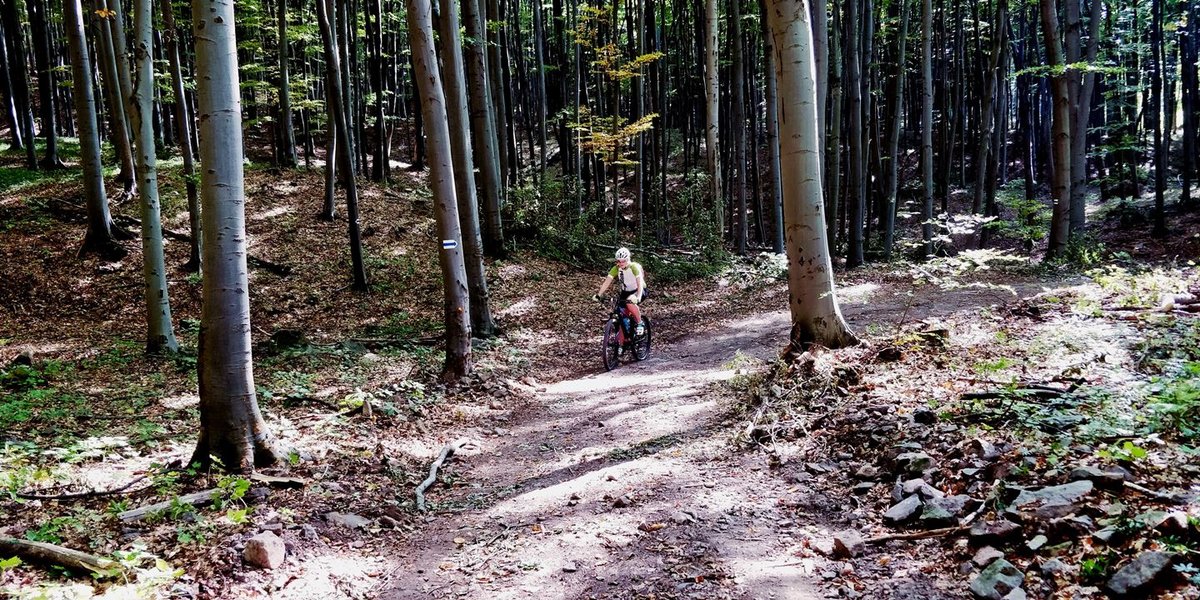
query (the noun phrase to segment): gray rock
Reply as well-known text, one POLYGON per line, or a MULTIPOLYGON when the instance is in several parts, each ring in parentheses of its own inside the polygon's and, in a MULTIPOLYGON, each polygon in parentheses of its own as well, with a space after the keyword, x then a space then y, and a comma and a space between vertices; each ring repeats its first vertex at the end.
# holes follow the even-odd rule
POLYGON ((895 460, 896 466, 898 472, 907 473, 911 475, 919 475, 933 466, 933 460, 929 455, 923 452, 905 452, 897 456, 895 460))
POLYGON ((249 563, 260 568, 273 569, 282 564, 286 555, 286 549, 283 540, 270 531, 265 531, 250 538, 246 543, 243 553, 244 560, 249 563))
POLYGON ((907 522, 911 520, 917 516, 922 507, 922 502, 918 496, 912 495, 887 510, 883 516, 885 522, 892 524, 899 524, 907 522))
POLYGON ((986 543, 1007 541, 1013 539, 1019 535, 1021 531, 1021 527, 1015 523, 1003 519, 993 522, 989 522, 979 521, 973 524, 969 532, 970 538, 976 543, 986 543))
POLYGON ((973 564, 981 568, 986 567, 994 561, 1004 557, 1004 553, 996 548, 989 546, 985 546, 977 551, 972 560, 973 564))
POLYGON ((915 410, 912 415, 913 421, 920 424, 934 424, 937 420, 937 415, 933 410, 923 407, 915 410))
POLYGON ((315 528, 312 525, 306 524, 301 527, 301 536, 305 539, 317 539, 318 535, 315 528))
POLYGON ((986 440, 977 438, 969 441, 968 449, 970 453, 986 461, 992 461, 999 457, 1000 453, 993 444, 986 440))
POLYGON ((382 526, 394 529, 400 526, 399 522, 394 518, 387 515, 383 515, 379 517, 379 522, 382 526))
POLYGON ((1024 581, 1024 575, 1012 564, 1005 559, 1001 558, 995 560, 976 577, 970 585, 971 592, 977 597, 989 600, 1003 600, 1012 591, 1020 588, 1024 581))
POLYGON ((1052 558, 1043 562, 1040 567, 1043 574, 1051 578, 1058 576, 1069 577, 1073 577, 1078 570, 1075 566, 1069 565, 1058 558, 1052 558))
POLYGON ((874 488, 876 484, 871 482, 863 482, 855 485, 851 490, 853 494, 859 495, 863 495, 868 493, 874 488))
POLYGON ((873 465, 864 465, 855 472, 855 476, 857 479, 868 480, 876 479, 880 474, 879 468, 873 465))
POLYGON ((962 513, 970 496, 959 495, 954 497, 933 498, 925 501, 920 519, 922 525, 929 527, 956 524, 956 517, 962 513))
POLYGON ((1151 588, 1159 579, 1171 571, 1170 567, 1177 555, 1173 553, 1163 552, 1143 552, 1132 561, 1120 569, 1107 583, 1107 589, 1116 596, 1133 596, 1144 597, 1145 592, 1151 588))
POLYGON ((1026 543, 1026 547, 1031 551, 1035 552, 1045 546, 1045 544, 1049 541, 1046 535, 1037 535, 1026 543))
POLYGON ((372 520, 352 513, 345 513, 331 512, 324 514, 325 518, 330 524, 351 529, 358 529, 363 528, 371 524, 372 520))
POLYGON ((1021 588, 1017 588, 1012 590, 1001 599, 1003 600, 1027 600, 1027 596, 1025 591, 1021 588))
POLYGON ((851 558, 859 555, 864 547, 864 541, 859 532, 851 530, 847 530, 836 533, 833 540, 833 549, 834 555, 840 558, 851 558))
POLYGON ((1105 470, 1092 466, 1081 466, 1073 469, 1069 475, 1069 479, 1073 481, 1087 480, 1092 482, 1099 487, 1110 488, 1117 488, 1122 486, 1124 482, 1132 480, 1132 474, 1128 471, 1120 467, 1116 467, 1105 470))
POLYGON ((1023 519, 1031 519, 1047 520, 1064 517, 1076 512, 1078 508, 1078 501, 1088 495, 1094 488, 1094 484, 1089 480, 1081 480, 1065 484, 1038 489, 1023 489, 1009 507, 1008 512, 1023 519))
POLYGON ((578 569, 578 565, 573 561, 569 561, 564 563, 562 567, 562 571, 568 573, 576 572, 578 569))
POLYGON ((324 481, 319 484, 321 488, 330 492, 340 494, 345 493, 345 488, 339 483, 332 481, 324 481))
POLYGON ((834 543, 832 539, 826 538, 814 538, 809 540, 809 546, 819 554, 826 556, 832 556, 834 552, 834 543))

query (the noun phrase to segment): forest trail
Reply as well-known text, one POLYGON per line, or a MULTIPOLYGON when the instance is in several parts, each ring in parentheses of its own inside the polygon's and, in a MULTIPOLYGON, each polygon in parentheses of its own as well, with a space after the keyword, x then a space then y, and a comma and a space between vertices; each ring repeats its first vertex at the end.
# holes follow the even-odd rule
MULTIPOLYGON (((391 557, 400 563, 381 590, 381 598, 533 598, 542 599, 607 597, 756 598, 800 599, 825 597, 834 574, 805 557, 805 533, 821 531, 822 523, 796 523, 785 512, 781 499, 804 494, 804 486, 785 481, 769 469, 764 453, 729 451, 734 422, 713 383, 736 376, 737 354, 770 361, 784 345, 789 324, 788 312, 780 310, 727 321, 707 331, 695 332, 666 347, 657 347, 650 360, 551 384, 501 427, 483 430, 470 449, 456 456, 453 470, 475 490, 453 512, 439 511, 391 557)), ((1017 286, 1015 293, 992 289, 926 290, 910 298, 907 288, 887 290, 873 286, 846 289, 843 310, 856 329, 893 324, 903 315, 912 320, 1012 300, 1040 286, 1017 286)), ((434 488, 431 502, 447 493, 434 488)), ((584 361, 601 368, 598 350, 594 361, 584 361)), ((830 512, 849 508, 828 505, 830 512)))

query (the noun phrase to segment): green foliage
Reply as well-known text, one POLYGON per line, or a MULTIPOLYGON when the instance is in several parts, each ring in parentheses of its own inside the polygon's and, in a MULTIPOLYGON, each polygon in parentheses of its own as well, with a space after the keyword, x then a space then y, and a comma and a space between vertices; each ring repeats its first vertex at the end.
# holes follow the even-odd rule
POLYGON ((1200 362, 1188 362, 1177 376, 1155 384, 1149 398, 1150 421, 1153 431, 1179 435, 1182 439, 1191 440, 1200 439, 1200 362))
POLYGON ((1080 577, 1083 581, 1090 582, 1097 582, 1106 579, 1110 572, 1117 562, 1118 555, 1110 551, 1085 559, 1080 562, 1080 577))
POLYGON ((1012 180, 997 191, 996 202, 1006 211, 1011 214, 1011 218, 994 220, 984 225, 999 235, 1022 242, 1028 250, 1037 242, 1044 238, 1048 230, 1051 212, 1038 198, 1026 198, 1022 181, 1012 180))
POLYGON ((19 557, 14 556, 7 559, 0 560, 0 573, 18 567, 23 563, 19 557))
POLYGON ((1097 451, 1097 456, 1105 459, 1112 460, 1124 463, 1132 463, 1143 459, 1148 456, 1148 452, 1143 448, 1130 441, 1126 441, 1120 444, 1112 444, 1107 447, 1097 451))

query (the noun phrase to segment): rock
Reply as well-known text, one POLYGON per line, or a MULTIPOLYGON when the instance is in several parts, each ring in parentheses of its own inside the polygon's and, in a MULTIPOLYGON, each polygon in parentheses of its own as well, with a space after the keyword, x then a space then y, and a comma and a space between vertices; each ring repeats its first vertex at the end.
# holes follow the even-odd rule
POLYGON ((1090 533, 1094 529, 1095 524, 1092 518, 1085 515, 1074 515, 1059 519, 1052 520, 1049 524, 1050 535, 1056 539, 1070 539, 1081 537, 1090 533))
POLYGON ((1001 558, 995 560, 986 568, 971 582, 970 587, 971 592, 978 597, 990 600, 1003 600, 1011 592, 1020 588, 1024 581, 1024 575, 1012 564, 1005 559, 1001 558))
POLYGON ((1026 543, 1026 547, 1031 551, 1035 552, 1043 547, 1049 541, 1046 535, 1037 535, 1026 543))
POLYGON ((972 439, 968 444, 968 448, 969 452, 985 461, 993 461, 1001 455, 995 445, 988 441, 980 438, 972 439))
POLYGON ((696 520, 694 516, 690 513, 684 511, 680 511, 672 514, 672 520, 677 524, 685 524, 696 520))
POLYGON ((827 538, 813 538, 809 540, 809 547, 818 553, 824 556, 833 556, 835 549, 834 540, 827 538))
POLYGON ((1078 509, 1077 502, 1093 490, 1094 484, 1089 480, 1081 480, 1065 484, 1038 489, 1023 489, 1008 509, 1009 513, 1022 518, 1034 518, 1042 520, 1048 520, 1063 517, 1075 513, 1078 509))
POLYGON ((880 474, 879 468, 873 465, 864 465, 855 472, 855 478, 863 480, 875 480, 880 474))
POLYGON ((937 413, 928 408, 919 408, 912 413, 913 422, 921 424, 934 424, 937 420, 937 413))
POLYGON ((1017 589, 1012 590, 1001 599, 1003 600, 1027 600, 1027 596, 1024 590, 1020 588, 1015 588, 1017 589))
POLYGON ((633 503, 632 497, 628 494, 625 494, 618 498, 613 502, 613 508, 625 508, 631 506, 633 503))
POLYGON ((923 525, 930 527, 955 524, 957 516, 961 514, 965 508, 966 504, 971 498, 965 495, 957 495, 952 497, 934 498, 926 500, 920 518, 923 525))
POLYGON ((9 364, 9 367, 24 366, 29 367, 34 364, 33 355, 31 350, 25 350, 12 359, 9 364))
POLYGON ((283 530, 284 527, 282 523, 276 522, 272 523, 267 523, 262 525, 261 528, 264 531, 268 531, 277 533, 283 530))
POLYGON ((929 455, 923 452, 906 452, 898 455, 895 460, 897 471, 913 475, 919 475, 933 466, 933 460, 929 455))
POLYGON ((374 353, 368 352, 360 357, 360 361, 365 364, 377 364, 383 361, 382 357, 374 353))
POLYGON ((562 572, 570 573, 578 571, 578 565, 573 561, 569 561, 564 563, 562 567, 562 572))
POLYGON ((1093 466, 1081 466, 1073 469, 1068 476, 1071 481, 1088 480, 1100 487, 1109 489, 1118 488, 1122 486, 1124 482, 1132 480, 1132 475, 1126 470, 1120 467, 1115 467, 1107 470, 1103 470, 1093 466))
POLYGON ((921 499, 914 494, 888 509, 883 516, 885 522, 895 525, 905 523, 915 518, 922 507, 921 499))
POLYGON ((318 535, 315 528, 312 525, 306 524, 301 527, 301 536, 305 539, 317 539, 318 535))
POLYGON ((859 555, 864 547, 864 541, 861 535, 856 531, 849 530, 839 532, 833 536, 833 550, 834 556, 841 558, 851 558, 859 555))
POLYGON ((395 529, 399 527, 399 522, 395 519, 387 515, 383 515, 379 517, 379 521, 380 525, 389 528, 395 529))
POLYGON ((1079 568, 1067 564, 1058 558, 1052 558, 1043 562, 1040 567, 1043 574, 1050 578, 1059 577, 1059 576, 1067 578, 1073 577, 1077 572, 1079 568))
POLYGON ((332 481, 324 481, 320 483, 320 487, 330 492, 340 494, 344 494, 345 490, 343 486, 339 483, 332 481))
POLYGON ((863 495, 868 493, 874 488, 876 484, 871 482, 863 482, 857 484, 853 487, 851 491, 856 495, 863 495))
POLYGON ((307 346, 309 342, 304 332, 297 329, 291 329, 283 328, 275 331, 270 338, 270 343, 273 348, 277 350, 303 346, 307 346))
POLYGON ((363 528, 371 524, 372 520, 352 513, 345 513, 331 512, 324 514, 325 518, 330 524, 351 529, 358 529, 363 528))
POLYGON ((989 522, 979 521, 973 524, 969 532, 970 538, 976 543, 985 543, 1002 542, 1011 540, 1018 536, 1021 531, 1021 527, 1015 523, 1003 519, 993 522, 989 522))
POLYGON ((994 561, 1004 557, 1004 553, 996 548, 989 546, 985 546, 977 551, 972 560, 973 564, 981 568, 986 567, 994 561))
POLYGON ((1189 529, 1189 517, 1188 513, 1180 511, 1174 511, 1161 516, 1161 517, 1150 524, 1157 530, 1163 533, 1173 535, 1179 535, 1186 534, 1189 529))
POLYGON ((264 502, 271 494, 271 490, 263 486, 256 486, 249 489, 244 496, 246 502, 254 504, 264 502))
POLYGON ((1117 571, 1107 583, 1107 589, 1116 596, 1132 596, 1145 597, 1145 593, 1163 576, 1170 573, 1172 563, 1177 555, 1169 552, 1143 552, 1132 561, 1117 571))
POLYGON ((243 554, 244 559, 249 563, 260 568, 273 569, 283 563, 286 553, 286 549, 283 540, 270 531, 265 531, 252 537, 247 541, 243 554))
POLYGON ((489 403, 489 408, 493 410, 503 410, 504 406, 502 402, 498 400, 494 400, 489 403))

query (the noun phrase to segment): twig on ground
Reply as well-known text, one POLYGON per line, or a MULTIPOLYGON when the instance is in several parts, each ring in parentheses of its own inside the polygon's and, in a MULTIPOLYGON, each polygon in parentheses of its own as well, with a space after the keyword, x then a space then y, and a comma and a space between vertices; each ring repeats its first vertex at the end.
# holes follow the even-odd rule
POLYGON ((177 503, 198 506, 208 504, 220 495, 220 490, 215 488, 186 495, 170 500, 129 510, 118 514, 119 520, 123 522, 139 521, 147 518, 157 512, 168 509, 177 503))
POLYGON ((991 490, 978 509, 959 521, 958 525, 944 528, 915 532, 888 534, 864 540, 864 544, 876 544, 896 540, 913 540, 952 535, 968 530, 972 523, 985 512, 989 504, 995 497, 1001 480, 997 479, 992 482, 991 490))
POLYGON ((31 562, 46 563, 72 569, 80 569, 93 572, 105 572, 121 568, 119 563, 105 558, 49 543, 10 538, 0 537, 0 555, 14 555, 31 562))
POLYGON ((124 493, 130 488, 140 482, 148 478, 148 475, 142 475, 118 487, 107 490, 92 490, 81 492, 53 494, 17 493, 18 498, 33 500, 63 500, 99 497, 124 493))
POLYGON ((435 461, 431 464, 428 477, 417 487, 415 491, 416 507, 419 512, 424 512, 427 510, 424 493, 436 480, 438 470, 446 460, 459 450, 466 446, 468 442, 464 439, 460 439, 448 444, 444 447, 435 461))

